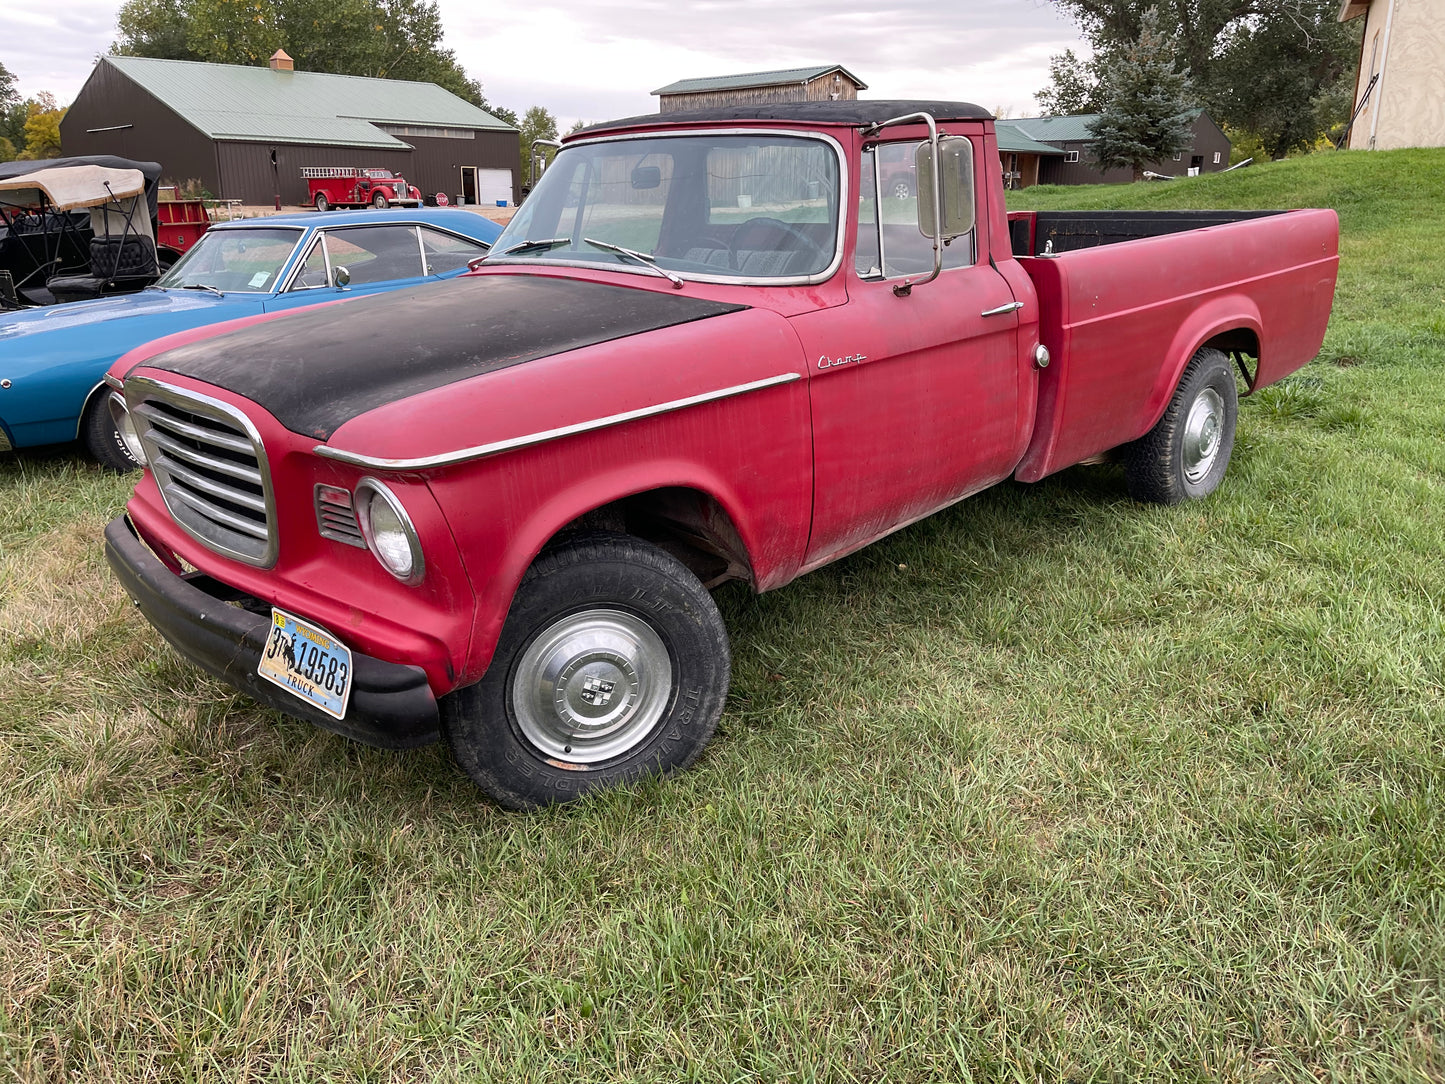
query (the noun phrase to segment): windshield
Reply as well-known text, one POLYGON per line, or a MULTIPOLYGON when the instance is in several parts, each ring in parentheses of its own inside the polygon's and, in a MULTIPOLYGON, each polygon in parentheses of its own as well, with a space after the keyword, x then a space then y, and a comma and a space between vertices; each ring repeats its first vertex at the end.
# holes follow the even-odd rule
POLYGON ((736 279, 799 280, 824 273, 834 261, 838 228, 838 159, 832 145, 821 140, 769 134, 727 135, 721 134, 620 140, 564 147, 493 247, 489 263, 517 259, 594 263, 649 273, 639 255, 655 267, 689 277, 736 279))
POLYGON ((209 230, 155 285, 167 289, 208 288, 225 292, 275 292, 279 276, 303 232, 299 229, 269 228, 209 230))

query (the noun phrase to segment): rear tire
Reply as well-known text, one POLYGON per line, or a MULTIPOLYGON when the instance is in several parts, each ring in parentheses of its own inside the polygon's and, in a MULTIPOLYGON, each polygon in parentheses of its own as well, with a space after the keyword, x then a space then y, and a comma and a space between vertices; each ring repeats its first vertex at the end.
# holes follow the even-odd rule
POLYGON ((1165 413, 1149 433, 1126 447, 1125 468, 1129 494, 1137 500, 1166 504, 1205 497, 1218 488, 1227 468, 1235 437, 1239 399, 1230 358, 1215 348, 1200 348, 1186 368, 1165 413))
POLYGON ((123 442, 112 418, 109 408, 110 392, 103 391, 93 396, 82 417, 80 429, 81 440, 87 453, 102 466, 119 474, 141 469, 141 464, 133 458, 123 442))
POLYGON ((577 537, 543 553, 526 573, 513 600, 490 667, 481 681, 441 699, 442 730, 460 767, 496 802, 509 809, 526 810, 573 801, 594 791, 683 770, 698 757, 714 733, 724 705, 730 677, 730 656, 725 627, 711 596, 685 566, 656 547, 626 535, 598 532, 577 537))
POLYGON ((330 203, 325 193, 318 192, 313 201, 316 212, 325 213, 330 209, 330 203))

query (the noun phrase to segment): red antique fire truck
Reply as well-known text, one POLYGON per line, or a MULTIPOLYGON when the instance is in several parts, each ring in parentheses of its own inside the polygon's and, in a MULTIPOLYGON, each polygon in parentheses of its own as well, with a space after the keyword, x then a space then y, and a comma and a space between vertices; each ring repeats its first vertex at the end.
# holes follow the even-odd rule
POLYGON ((319 213, 334 207, 363 207, 369 205, 382 209, 392 205, 419 206, 422 201, 420 190, 386 168, 324 167, 303 167, 301 173, 308 183, 309 201, 319 213))

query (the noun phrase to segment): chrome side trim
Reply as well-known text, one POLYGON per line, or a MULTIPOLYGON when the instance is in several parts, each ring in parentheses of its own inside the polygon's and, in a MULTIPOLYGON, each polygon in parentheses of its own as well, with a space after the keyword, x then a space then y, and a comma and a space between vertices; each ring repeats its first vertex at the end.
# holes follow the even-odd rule
POLYGON ((763 389, 796 381, 802 378, 801 373, 787 373, 772 377, 630 411, 491 443, 425 457, 406 459, 389 459, 369 456, 320 444, 313 448, 314 454, 349 464, 377 470, 394 471, 422 470, 474 460, 566 437, 609 427, 763 389))
POLYGON ((108 372, 103 377, 103 382, 115 390, 119 391, 123 391, 123 381, 108 372))

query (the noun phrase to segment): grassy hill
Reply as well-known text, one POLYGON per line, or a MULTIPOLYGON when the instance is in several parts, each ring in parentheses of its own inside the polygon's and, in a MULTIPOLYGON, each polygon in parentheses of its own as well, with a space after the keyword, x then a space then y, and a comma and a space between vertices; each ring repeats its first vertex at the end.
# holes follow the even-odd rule
POLYGON ((1445 262, 1439 254, 1445 151, 1330 154, 1171 184, 1025 191, 1011 205, 1028 207, 1337 207, 1345 253, 1335 318, 1319 361, 1244 403, 1230 476, 1210 500, 1169 510, 1129 502, 1117 466, 1075 468, 1036 486, 1002 485, 773 594, 722 593, 735 653, 735 684, 715 746, 683 777, 526 819, 487 807, 439 749, 398 756, 364 749, 254 705, 179 661, 130 607, 100 559, 100 527, 123 507, 129 485, 64 451, 0 457, 0 1056, 7 1077, 25 1081, 478 1080, 1439 1080, 1445 1077, 1445 358, 1445 262))

